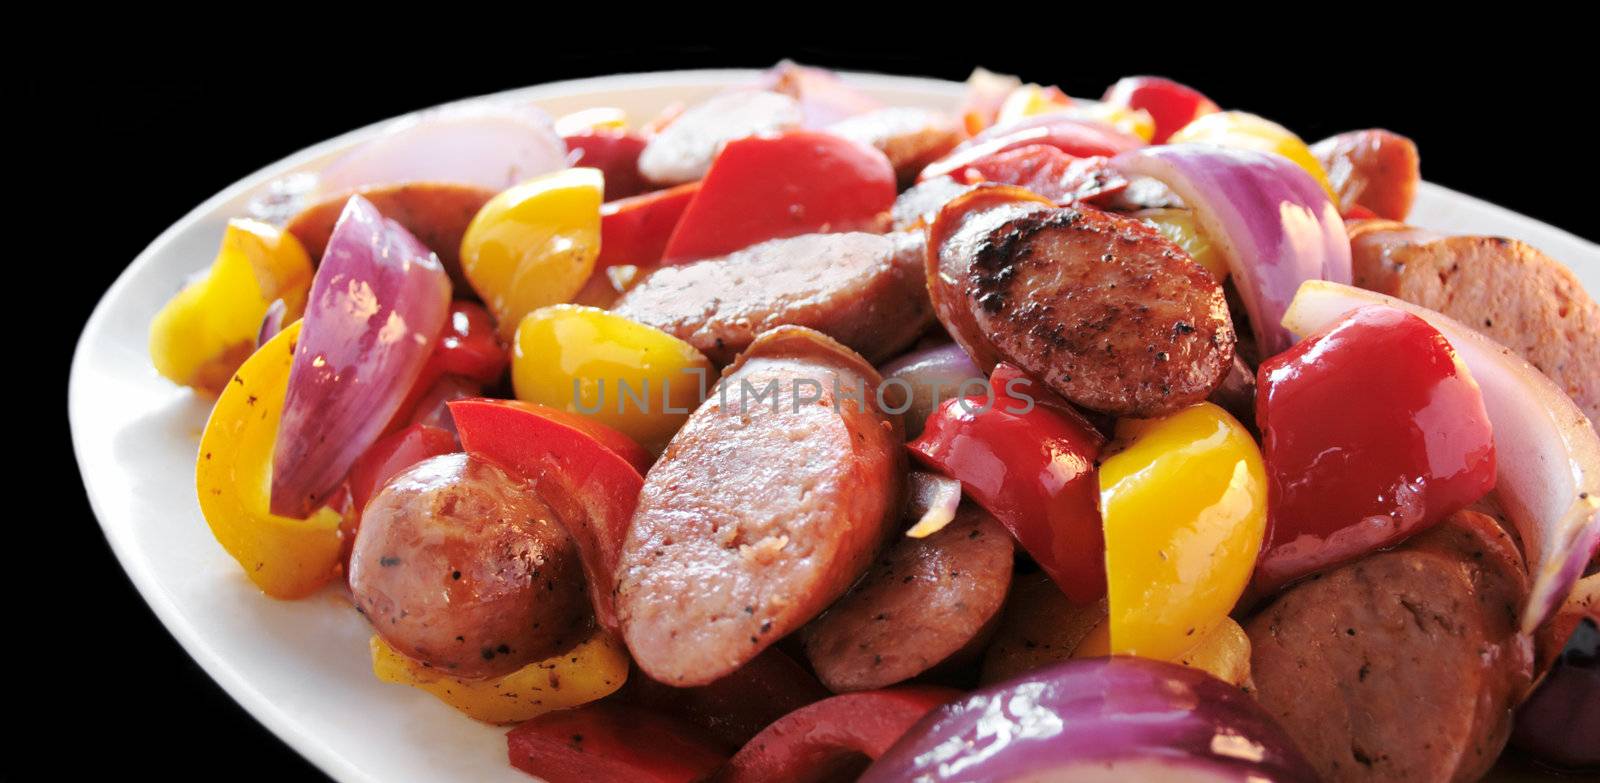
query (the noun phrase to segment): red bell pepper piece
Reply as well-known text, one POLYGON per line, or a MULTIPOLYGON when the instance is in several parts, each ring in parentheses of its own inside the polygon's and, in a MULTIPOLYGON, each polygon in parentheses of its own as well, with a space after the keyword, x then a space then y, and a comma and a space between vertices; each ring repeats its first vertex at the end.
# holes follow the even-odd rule
POLYGON ((1145 146, 1142 140, 1100 123, 1051 115, 1041 115, 984 131, 963 142, 943 158, 928 165, 919 176, 920 181, 947 174, 957 173, 978 161, 1003 152, 1032 145, 1042 145, 1054 147, 1073 157, 1087 158, 1099 156, 1110 158, 1122 152, 1145 146))
POLYGON ((481 384, 493 384, 501 379, 509 362, 508 352, 500 342, 493 318, 481 304, 456 299, 451 304, 442 332, 417 379, 389 425, 388 431, 392 432, 415 420, 419 404, 431 393, 442 379, 449 375, 461 376, 481 384))
POLYGON ((574 166, 597 168, 602 172, 604 180, 604 201, 611 201, 644 193, 651 188, 650 183, 639 173, 637 163, 646 143, 644 137, 625 131, 598 129, 563 136, 574 166))
POLYGON ((612 589, 620 550, 643 483, 640 467, 649 465, 649 456, 626 436, 589 419, 535 403, 480 398, 449 403, 463 446, 469 454, 487 460, 531 482, 543 500, 553 508, 578 546, 598 621, 609 630, 617 627, 612 589))
POLYGON ((881 151, 827 132, 795 130, 776 134, 759 135, 729 142, 714 160, 697 195, 693 198, 668 242, 662 261, 676 263, 723 255, 763 241, 816 232, 838 232, 877 229, 896 197, 896 180, 891 164, 881 151))
POLYGON ((996 517, 1070 599, 1080 604, 1092 603, 1105 594, 1104 538, 1098 507, 1099 488, 1095 463, 1105 438, 1069 405, 1055 402, 1039 387, 1019 387, 1036 401, 1031 405, 1006 393, 1010 379, 1023 377, 1019 370, 1000 364, 990 379, 995 399, 979 396, 947 400, 930 416, 922 435, 907 445, 915 459, 934 470, 961 481, 965 494, 996 517))
POLYGON ((1421 318, 1393 308, 1370 306, 1354 311, 1335 324, 1263 363, 1258 370, 1256 416, 1263 438, 1263 454, 1269 483, 1268 528, 1252 588, 1267 591, 1291 580, 1397 542, 1432 525, 1483 496, 1495 485, 1496 461, 1490 422, 1479 390, 1446 338, 1421 318))
POLYGON ((449 431, 422 424, 413 424, 405 428, 381 438, 356 461, 347 478, 353 508, 358 514, 367 503, 390 479, 419 462, 430 457, 456 452, 459 448, 455 435, 449 431))
POLYGON ((1151 115, 1155 126, 1152 144, 1164 144, 1172 134, 1197 118, 1221 110, 1217 104, 1193 88, 1165 78, 1150 76, 1124 77, 1109 88, 1103 98, 1104 102, 1136 110, 1143 109, 1151 115))
POLYGON ((733 747, 741 746, 778 718, 830 695, 814 675, 777 647, 770 647, 731 674, 708 685, 686 688, 679 688, 656 682, 637 670, 630 676, 621 696, 628 702, 666 713, 702 729, 710 736, 733 747))
POLYGON ((601 208, 601 248, 596 263, 597 273, 608 267, 625 264, 646 267, 659 263, 669 240, 685 210, 701 188, 701 183, 697 181, 670 188, 603 204, 601 208))
POLYGON ((1100 199, 1125 189, 1129 182, 1109 165, 1109 160, 1103 157, 1077 158, 1049 145, 1035 144, 1007 150, 974 161, 961 171, 962 179, 969 184, 988 182, 1015 185, 1062 204, 1100 199))
POLYGON ((727 755, 715 743, 699 735, 692 727, 642 708, 604 700, 572 709, 552 711, 521 724, 507 733, 508 753, 511 765, 550 783, 690 783, 706 779, 722 765, 727 755))
POLYGON ((727 763, 716 779, 721 783, 754 783, 779 780, 797 782, 851 779, 851 766, 863 757, 876 760, 915 723, 932 710, 960 696, 960 692, 951 689, 926 686, 905 686, 833 696, 785 715, 748 742, 727 763))

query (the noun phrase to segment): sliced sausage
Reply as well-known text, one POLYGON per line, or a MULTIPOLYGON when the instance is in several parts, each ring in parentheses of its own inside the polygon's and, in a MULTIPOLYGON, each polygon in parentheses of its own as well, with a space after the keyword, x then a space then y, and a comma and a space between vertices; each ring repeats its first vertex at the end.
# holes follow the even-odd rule
POLYGON ((1016 576, 1005 605, 998 629, 985 654, 982 664, 980 682, 987 684, 1002 681, 1069 658, 1090 633, 1107 618, 1107 608, 1104 598, 1093 604, 1074 604, 1044 572, 1037 571, 1016 576))
POLYGON ((1431 242, 1399 246, 1389 253, 1398 270, 1393 295, 1457 319, 1516 352, 1561 387, 1592 421, 1600 421, 1600 308, 1567 266, 1516 240, 1493 237, 1455 236, 1431 242))
POLYGON ((1247 624, 1256 696, 1328 781, 1476 780, 1494 763, 1509 735, 1511 710, 1529 685, 1531 649, 1527 639, 1517 634, 1517 614, 1526 594, 1526 579, 1510 541, 1493 521, 1473 511, 1460 513, 1395 550, 1381 551, 1292 588, 1247 624))
POLYGON ((357 605, 381 637, 397 650, 425 664, 464 678, 503 675, 569 648, 589 632, 591 613, 576 545, 551 511, 528 487, 491 464, 459 453, 426 459, 393 478, 365 507, 351 558, 349 583, 357 605))
POLYGON ((895 201, 891 210, 892 226, 894 230, 923 229, 930 223, 944 205, 955 198, 972 190, 977 186, 959 182, 949 176, 939 176, 922 181, 902 192, 895 201))
POLYGON ((740 90, 723 93, 685 110, 668 125, 649 139, 638 160, 638 170, 647 179, 659 185, 674 185, 697 180, 704 176, 716 155, 728 141, 768 132, 775 132, 799 127, 802 122, 801 108, 796 100, 786 95, 760 90, 740 90))
POLYGON ((982 207, 984 188, 947 203, 929 230, 929 289, 938 317, 982 368, 1002 359, 1016 365, 1066 399, 1089 409, 1120 416, 1155 417, 1205 399, 1223 380, 1232 366, 1236 338, 1221 284, 1176 245, 1145 223, 1085 206, 1056 208, 1025 200, 982 207))
POLYGON ((630 289, 617 302, 613 311, 688 341, 719 365, 728 363, 760 334, 782 325, 806 326, 829 335, 873 361, 886 359, 912 343, 933 320, 922 273, 922 237, 920 233, 886 235, 850 233, 808 235, 765 242, 724 257, 660 268, 630 289))
POLYGON ((1351 245, 1352 263, 1352 281, 1355 286, 1393 296, 1398 284, 1398 267, 1391 256, 1396 249, 1412 244, 1430 242, 1443 237, 1439 233, 1410 226, 1396 221, 1380 219, 1347 220, 1346 231, 1351 245))
POLYGON ((890 161, 902 186, 910 184, 927 164, 942 157, 965 138, 964 131, 955 117, 943 112, 911 107, 889 107, 875 110, 844 119, 827 127, 828 131, 879 149, 890 161))
POLYGON ((859 691, 885 687, 924 673, 964 651, 976 650, 992 631, 1011 580, 1014 548, 1010 535, 993 517, 973 504, 965 504, 947 526, 924 539, 902 537, 881 554, 862 581, 803 632, 805 651, 820 680, 833 692, 859 691))
POLYGON ((1365 207, 1380 218, 1403 221, 1411 209, 1420 179, 1420 162, 1417 147, 1411 139, 1384 129, 1367 129, 1338 134, 1311 145, 1311 151, 1321 164, 1338 197, 1341 213, 1350 213, 1355 206, 1365 207))
POLYGON ((859 356, 820 333, 792 325, 764 333, 724 375, 717 391, 693 413, 648 474, 623 547, 618 573, 617 606, 624 639, 640 669, 657 681, 681 687, 710 683, 736 670, 774 642, 807 623, 841 595, 863 573, 897 521, 905 470, 901 426, 872 404, 879 377, 859 356))
POLYGON ((351 195, 358 194, 370 201, 384 216, 399 223, 438 256, 451 276, 457 291, 472 291, 461 270, 459 254, 463 235, 475 215, 495 193, 477 185, 435 182, 414 182, 369 187, 325 198, 304 209, 288 221, 285 229, 300 240, 313 260, 320 259, 337 220, 351 195))

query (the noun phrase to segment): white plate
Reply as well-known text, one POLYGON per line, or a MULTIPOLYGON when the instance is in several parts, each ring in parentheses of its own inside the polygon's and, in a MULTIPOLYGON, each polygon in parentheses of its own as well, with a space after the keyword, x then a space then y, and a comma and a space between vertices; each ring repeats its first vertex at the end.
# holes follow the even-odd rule
MULTIPOLYGON (((381 123, 327 141, 255 173, 205 202, 159 236, 121 275, 96 308, 78 344, 70 378, 69 407, 73 442, 92 506, 116 555, 156 614, 211 677, 266 726, 328 774, 341 781, 529 781, 507 764, 503 729, 470 721, 420 690, 379 683, 370 673, 366 624, 334 591, 300 602, 279 602, 260 595, 212 538, 197 507, 193 476, 195 452, 209 403, 161 379, 149 365, 145 335, 151 317, 187 275, 209 264, 228 218, 241 214, 249 198, 267 181, 292 171, 311 169, 380 130, 381 123)), ((550 84, 500 94, 496 97, 530 100, 557 114, 592 106, 620 106, 635 118, 648 117, 675 100, 689 101, 752 78, 754 71, 686 71, 598 78, 550 84)), ((1412 222, 1445 231, 1504 235, 1524 240, 1573 266, 1591 293, 1600 292, 1600 247, 1543 223, 1434 185, 1422 185, 1412 222)), ((890 104, 951 107, 961 86, 937 80, 862 74, 847 76, 852 83, 890 104)))

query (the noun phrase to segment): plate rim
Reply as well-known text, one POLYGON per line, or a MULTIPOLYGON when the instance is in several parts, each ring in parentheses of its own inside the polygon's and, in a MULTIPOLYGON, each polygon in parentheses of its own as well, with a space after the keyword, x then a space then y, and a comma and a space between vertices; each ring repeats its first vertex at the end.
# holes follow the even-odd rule
MULTIPOLYGON (((246 174, 193 207, 167 226, 121 270, 114 282, 101 294, 74 344, 68 379, 67 409, 74 460, 96 523, 123 571, 165 630, 229 697, 284 744, 336 781, 368 781, 372 776, 284 712, 211 646, 198 626, 185 617, 146 559, 134 556, 131 533, 107 522, 104 500, 96 490, 85 465, 85 453, 91 446, 79 420, 90 391, 84 387, 87 344, 103 332, 111 303, 118 300, 141 268, 148 265, 180 234, 227 203, 262 185, 277 173, 290 171, 391 125, 441 107, 478 101, 552 98, 575 93, 615 89, 722 87, 733 81, 748 81, 765 70, 746 67, 635 72, 547 82, 462 98, 372 122, 295 151, 246 174)), ((1424 181, 1419 188, 1440 198, 1473 201, 1511 223, 1527 226, 1534 231, 1558 233, 1600 256, 1600 245, 1556 226, 1482 199, 1424 181)), ((848 83, 959 94, 963 83, 931 77, 852 71, 836 71, 848 83)))

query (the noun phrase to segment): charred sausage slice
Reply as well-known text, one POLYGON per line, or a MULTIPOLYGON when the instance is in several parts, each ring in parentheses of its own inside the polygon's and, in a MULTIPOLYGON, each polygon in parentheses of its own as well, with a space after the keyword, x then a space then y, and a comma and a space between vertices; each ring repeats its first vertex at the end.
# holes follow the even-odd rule
POLYGON ((710 683, 739 668, 777 640, 804 625, 845 592, 866 568, 896 522, 906 466, 899 421, 882 416, 873 402, 879 377, 858 355, 817 332, 798 327, 783 327, 763 334, 723 377, 718 390, 693 414, 649 472, 623 548, 618 574, 617 606, 624 639, 641 669, 656 681, 680 687, 710 683))
POLYGON ((431 666, 465 678, 504 675, 573 646, 589 629, 591 613, 576 545, 551 511, 528 486, 489 463, 457 453, 424 460, 391 480, 365 507, 351 558, 350 585, 357 605, 380 636, 398 651, 431 666))
POLYGON ((657 269, 620 298, 613 311, 688 341, 719 365, 728 363, 760 334, 782 325, 799 325, 821 331, 875 362, 887 358, 914 342, 932 320, 922 269, 923 240, 920 231, 886 235, 856 233, 807 235, 765 242, 724 257, 657 269))
POLYGON ((1493 521, 1474 512, 1462 512, 1395 550, 1380 552, 1294 587, 1248 623, 1256 695, 1328 781, 1427 780, 1477 780, 1493 763, 1509 736, 1511 709, 1527 687, 1530 673, 1530 644, 1516 633, 1516 619, 1527 584, 1509 540, 1493 521))
POLYGON ((967 503, 949 525, 924 539, 902 537, 881 554, 863 579, 849 593, 803 631, 805 651, 822 683, 835 692, 876 689, 907 680, 982 644, 994 626, 1012 577, 1013 545, 1009 534, 991 515, 967 503))
POLYGON ((1018 366, 1068 400, 1089 409, 1119 416, 1152 417, 1203 400, 1222 382, 1232 365, 1235 336, 1221 284, 1183 251, 1144 223, 1088 207, 1053 208, 1022 201, 974 210, 985 192, 981 189, 945 205, 929 231, 929 288, 939 318, 983 368, 1003 359, 1018 366))

